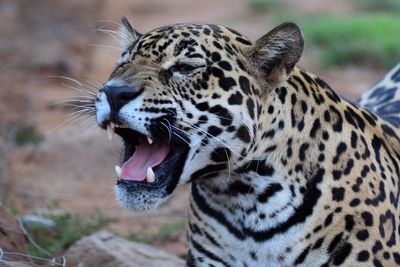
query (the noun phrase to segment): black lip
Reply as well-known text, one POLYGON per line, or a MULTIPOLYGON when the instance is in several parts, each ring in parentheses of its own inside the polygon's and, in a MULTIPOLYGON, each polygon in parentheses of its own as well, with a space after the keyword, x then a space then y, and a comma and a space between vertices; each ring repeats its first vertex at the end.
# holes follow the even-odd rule
MULTIPOLYGON (((132 181, 120 179, 117 181, 117 185, 126 187, 127 190, 138 190, 138 187, 143 189, 152 190, 159 190, 165 188, 165 193, 170 194, 176 188, 189 152, 190 148, 187 144, 170 140, 171 150, 164 161, 159 165, 153 168, 156 178, 156 182, 150 183, 143 181, 132 181)), ((116 128, 115 132, 123 138, 124 147, 123 162, 127 161, 135 151, 135 147, 138 143, 140 138, 145 138, 143 135, 131 129, 125 128, 116 128)), ((159 140, 155 140, 155 142, 159 142, 159 140)))

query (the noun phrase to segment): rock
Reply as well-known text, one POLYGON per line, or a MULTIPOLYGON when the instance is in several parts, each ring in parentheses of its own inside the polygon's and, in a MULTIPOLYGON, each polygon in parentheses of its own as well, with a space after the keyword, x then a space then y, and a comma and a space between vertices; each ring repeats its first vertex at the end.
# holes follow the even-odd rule
POLYGON ((34 265, 29 264, 18 261, 1 261, 0 259, 0 266, 3 267, 34 267, 34 265))
POLYGON ((101 231, 93 234, 78 241, 69 248, 64 255, 67 261, 67 266, 94 267, 100 266, 105 267, 161 267, 181 267, 185 266, 185 262, 181 259, 175 256, 148 245, 129 241, 105 231, 101 231))
MULTIPOLYGON (((27 254, 28 249, 28 242, 24 235, 20 229, 19 223, 17 219, 5 209, 0 202, 0 247, 4 253, 2 260, 26 260, 26 258, 15 255, 6 254, 9 252, 15 252, 25 254, 27 254)), ((1 262, 0 266, 3 266, 3 262, 1 262)))
POLYGON ((52 220, 51 219, 35 215, 25 215, 21 217, 21 220, 23 224, 27 230, 40 228, 43 229, 49 230, 53 230, 55 226, 55 222, 52 220))

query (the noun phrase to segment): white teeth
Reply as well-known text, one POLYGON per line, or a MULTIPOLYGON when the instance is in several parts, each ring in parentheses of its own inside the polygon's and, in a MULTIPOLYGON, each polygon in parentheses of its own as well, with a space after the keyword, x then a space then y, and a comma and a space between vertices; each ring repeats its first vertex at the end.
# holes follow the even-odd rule
POLYGON ((121 176, 121 171, 122 171, 120 166, 116 165, 115 167, 115 171, 117 175, 118 178, 122 177, 121 176))
POLYGON ((148 143, 151 144, 153 143, 153 139, 151 139, 151 138, 147 136, 148 143))
POLYGON ((111 122, 107 124, 107 132, 108 138, 111 142, 115 133, 115 124, 111 122))
POLYGON ((147 172, 146 181, 150 183, 153 183, 155 180, 155 176, 154 172, 151 167, 148 167, 147 172))

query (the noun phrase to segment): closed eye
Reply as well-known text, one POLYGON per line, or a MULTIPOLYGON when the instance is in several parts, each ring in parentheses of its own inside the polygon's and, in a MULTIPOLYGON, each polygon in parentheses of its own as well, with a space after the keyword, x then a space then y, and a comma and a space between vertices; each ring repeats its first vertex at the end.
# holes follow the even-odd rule
POLYGON ((178 73, 183 75, 187 75, 191 73, 197 68, 200 66, 195 66, 183 63, 179 63, 179 64, 174 65, 169 68, 168 71, 172 76, 174 73, 178 73))

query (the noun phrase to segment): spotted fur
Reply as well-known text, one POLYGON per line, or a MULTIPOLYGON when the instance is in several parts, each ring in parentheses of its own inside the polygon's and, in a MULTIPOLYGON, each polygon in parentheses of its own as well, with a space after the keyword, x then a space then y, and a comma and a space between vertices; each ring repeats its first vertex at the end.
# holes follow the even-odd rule
MULTIPOLYGON (((136 96, 128 101, 117 111, 108 103, 103 90, 99 92, 97 103, 97 120, 101 126, 113 119, 145 135, 155 136, 162 128, 175 137, 181 137, 191 148, 176 184, 192 183, 188 228, 187 266, 400 266, 400 182, 399 178, 400 138, 399 124, 400 112, 399 67, 391 72, 356 104, 348 102, 339 96, 320 78, 295 66, 303 51, 303 38, 296 24, 286 23, 274 29, 254 43, 235 31, 222 26, 210 25, 182 24, 163 27, 142 35, 126 27, 132 34, 115 70, 106 85, 127 85, 137 92, 136 96)), ((176 185, 154 191, 137 186, 127 187, 117 186, 117 196, 123 206, 137 210, 153 209, 169 197, 176 185)))

